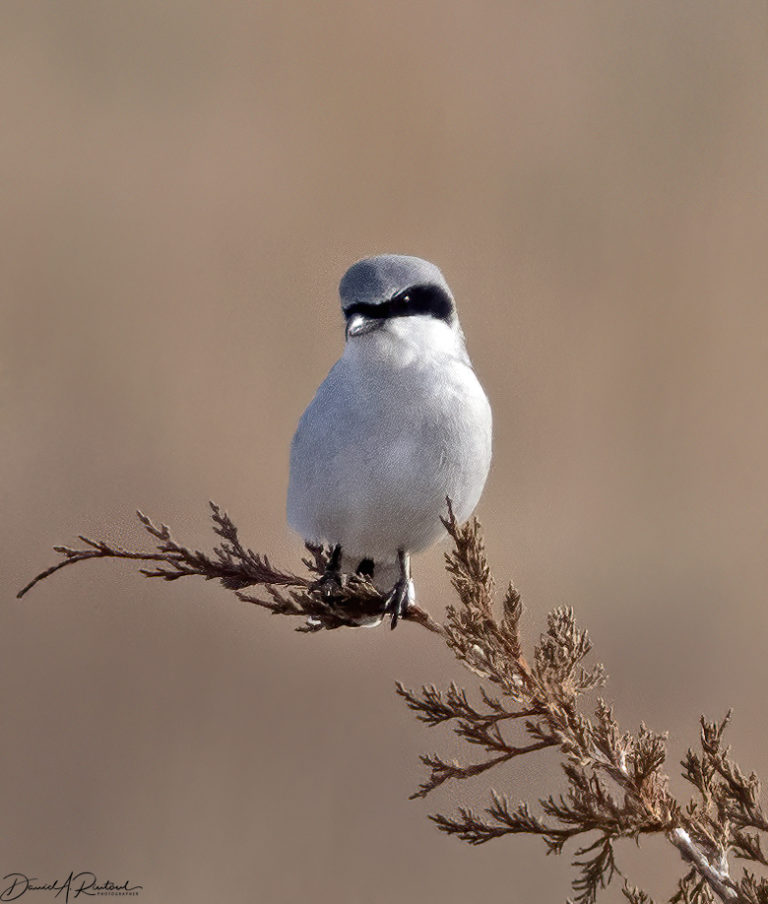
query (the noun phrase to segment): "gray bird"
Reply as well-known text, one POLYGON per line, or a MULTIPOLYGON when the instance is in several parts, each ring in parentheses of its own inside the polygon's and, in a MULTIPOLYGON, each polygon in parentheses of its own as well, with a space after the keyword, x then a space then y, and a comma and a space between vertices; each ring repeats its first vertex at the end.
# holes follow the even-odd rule
POLYGON ((339 290, 346 327, 346 347, 301 418, 292 443, 287 508, 288 524, 308 542, 333 546, 329 577, 339 579, 342 571, 367 575, 388 595, 382 616, 390 613, 392 629, 414 598, 409 555, 426 548, 446 534, 440 517, 446 513, 446 497, 450 497, 457 518, 462 522, 473 512, 485 484, 491 460, 492 417, 489 403, 469 360, 453 297, 440 269, 423 259, 398 255, 381 255, 357 261, 344 275, 339 290))

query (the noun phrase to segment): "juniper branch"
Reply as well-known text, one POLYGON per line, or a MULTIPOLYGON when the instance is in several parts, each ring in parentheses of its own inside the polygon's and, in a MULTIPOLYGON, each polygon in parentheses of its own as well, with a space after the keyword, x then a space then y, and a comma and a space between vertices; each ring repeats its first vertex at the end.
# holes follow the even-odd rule
MULTIPOLYGON (((446 643, 463 665, 498 689, 499 696, 491 696, 482 683, 479 689, 482 704, 471 703, 466 690, 452 683, 444 692, 430 684, 415 692, 397 684, 397 691, 417 717, 431 728, 447 724, 465 742, 482 746, 490 756, 481 763, 446 762, 436 754, 421 758, 431 772, 412 797, 424 797, 448 781, 466 779, 504 765, 513 767, 516 757, 550 748, 558 750, 567 791, 539 798, 537 810, 526 801, 513 808, 505 797, 493 791, 490 805, 480 814, 461 806, 456 817, 438 813, 430 816, 440 830, 471 844, 482 844, 506 835, 529 834, 542 837, 549 853, 560 854, 571 841, 579 843, 572 856, 574 904, 592 904, 620 871, 615 858, 620 839, 639 840, 643 835, 660 834, 672 844, 689 866, 670 902, 708 904, 716 899, 743 904, 768 904, 768 881, 746 870, 734 878, 729 854, 760 867, 767 865, 760 834, 768 830, 768 819, 760 803, 760 785, 755 774, 745 775, 721 744, 728 717, 718 724, 702 720, 700 755, 690 751, 683 763, 684 776, 694 785, 699 797, 684 806, 670 792, 665 771, 666 737, 641 724, 635 732, 622 731, 609 704, 598 698, 589 713, 583 702, 587 694, 605 684, 606 674, 601 664, 586 664, 592 648, 587 632, 577 626, 572 610, 560 607, 549 614, 546 628, 528 659, 524 656, 520 628, 522 606, 519 592, 511 584, 503 598, 501 618, 494 615, 494 583, 477 520, 458 525, 450 508, 444 523, 454 543, 445 560, 459 602, 447 608, 446 643), (508 739, 499 729, 503 724, 528 737, 522 743, 508 739)), ((653 904, 647 894, 624 881, 623 896, 635 904, 653 904)))
MULTIPOLYGON (((168 526, 156 523, 139 510, 137 516, 146 533, 156 541, 153 550, 129 550, 102 540, 79 536, 84 547, 55 546, 55 550, 63 559, 37 575, 17 595, 20 599, 37 584, 65 567, 94 559, 122 559, 157 564, 139 570, 144 577, 172 581, 188 577, 217 580, 226 588, 235 592, 239 599, 267 609, 273 614, 295 616, 304 621, 296 630, 306 632, 343 627, 357 627, 381 618, 386 596, 372 584, 359 576, 346 576, 340 584, 331 585, 323 579, 330 563, 331 549, 307 544, 307 557, 301 560, 308 574, 300 575, 275 568, 267 555, 256 553, 241 542, 237 528, 227 513, 210 501, 213 531, 222 541, 209 553, 191 549, 176 540, 168 526), (252 587, 260 587, 265 595, 257 596, 243 591, 252 587)), ((435 633, 442 634, 444 630, 425 610, 414 604, 404 617, 435 633)))
MULTIPOLYGON (((501 617, 495 616, 495 586, 477 519, 459 526, 449 502, 444 524, 453 544, 444 559, 458 601, 447 607, 445 624, 439 624, 425 610, 413 605, 405 617, 441 636, 460 662, 483 681, 478 688, 479 703, 454 682, 443 692, 432 684, 413 692, 398 683, 397 691, 419 720, 431 728, 447 724, 461 740, 486 753, 483 760, 465 763, 431 754, 420 758, 430 773, 412 797, 424 797, 446 783, 470 779, 547 750, 558 755, 567 790, 540 797, 535 807, 525 801, 513 807, 504 796, 492 791, 490 805, 480 814, 461 806, 456 817, 437 813, 431 817, 440 830, 475 845, 508 835, 525 834, 541 836, 549 853, 559 854, 572 844, 574 904, 595 904, 599 893, 621 872, 615 859, 618 842, 658 833, 677 849, 687 867, 670 904, 712 904, 716 900, 738 904, 768 904, 768 880, 744 867, 736 876, 731 858, 759 869, 768 867, 762 834, 768 832, 768 816, 760 801, 760 780, 739 767, 722 741, 731 713, 717 723, 701 719, 700 751, 689 750, 682 762, 683 776, 694 787, 695 797, 684 804, 670 794, 665 766, 666 737, 641 724, 635 732, 622 731, 609 704, 600 699, 585 708, 585 698, 607 681, 601 664, 588 664, 592 643, 568 607, 550 612, 546 628, 528 656, 523 653, 521 595, 511 583, 503 594, 501 617)), ((208 554, 178 543, 167 526, 138 513, 141 525, 154 542, 152 550, 133 550, 81 536, 82 547, 55 546, 62 559, 27 583, 18 596, 61 569, 91 559, 125 559, 145 563, 140 574, 170 582, 189 576, 218 581, 241 599, 278 614, 301 618, 300 631, 356 627, 380 619, 386 596, 366 579, 352 574, 336 584, 327 581, 331 549, 308 545, 302 575, 275 568, 267 556, 244 546, 230 517, 211 502, 212 527, 220 542, 208 554)), ((624 880, 623 897, 632 904, 653 904, 649 896, 624 880)))
POLYGON ((653 899, 643 891, 637 887, 625 883, 622 892, 626 900, 630 902, 630 904, 654 904, 653 899))

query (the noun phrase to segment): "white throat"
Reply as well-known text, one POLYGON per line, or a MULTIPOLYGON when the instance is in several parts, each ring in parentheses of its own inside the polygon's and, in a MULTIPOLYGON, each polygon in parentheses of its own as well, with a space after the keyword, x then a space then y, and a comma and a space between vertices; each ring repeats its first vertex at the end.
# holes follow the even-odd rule
POLYGON ((441 358, 455 359, 469 363, 462 333, 457 321, 453 325, 434 317, 425 315, 390 318, 378 329, 365 334, 348 338, 343 355, 350 363, 363 364, 368 367, 379 364, 391 367, 408 367, 418 363, 441 358))

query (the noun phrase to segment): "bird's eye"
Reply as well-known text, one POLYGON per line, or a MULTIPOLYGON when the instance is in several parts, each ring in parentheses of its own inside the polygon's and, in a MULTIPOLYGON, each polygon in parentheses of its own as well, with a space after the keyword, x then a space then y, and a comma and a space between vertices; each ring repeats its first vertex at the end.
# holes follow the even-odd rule
POLYGON ((402 301, 406 303, 410 302, 410 296, 411 295, 407 294, 403 296, 402 297, 402 301))

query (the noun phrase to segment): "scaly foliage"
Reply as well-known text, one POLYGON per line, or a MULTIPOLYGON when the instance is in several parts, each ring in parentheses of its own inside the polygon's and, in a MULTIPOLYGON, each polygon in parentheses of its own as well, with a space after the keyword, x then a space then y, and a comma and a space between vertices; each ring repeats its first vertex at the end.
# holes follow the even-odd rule
MULTIPOLYGON (((397 683, 397 692, 420 721, 431 728, 446 725, 474 752, 469 762, 446 759, 434 753, 421 758, 429 773, 411 798, 424 798, 441 786, 464 781, 542 753, 558 758, 566 789, 515 805, 504 795, 491 790, 489 805, 480 813, 461 805, 455 814, 435 814, 431 817, 440 830, 475 846, 508 835, 526 834, 541 837, 548 853, 561 854, 568 848, 574 868, 572 904, 595 904, 601 890, 622 874, 616 860, 619 843, 659 834, 677 849, 687 867, 669 904, 712 904, 716 900, 741 904, 768 904, 768 880, 748 868, 768 868, 768 850, 763 846, 768 819, 760 801, 760 783, 754 772, 748 775, 735 763, 722 739, 731 714, 717 723, 701 719, 700 751, 689 750, 682 762, 683 775, 696 792, 691 801, 681 802, 671 795, 665 770, 666 737, 642 724, 633 732, 621 729, 609 704, 600 698, 587 702, 607 680, 601 664, 589 664, 591 641, 568 607, 550 612, 546 628, 526 658, 521 631, 522 601, 519 593, 511 583, 502 597, 500 618, 496 616, 495 586, 477 519, 458 525, 449 502, 445 525, 453 543, 445 564, 458 600, 448 606, 443 626, 416 605, 404 616, 441 636, 459 661, 482 681, 473 696, 453 682, 444 691, 430 684, 415 692, 397 683)), ((231 518, 211 502, 213 528, 220 541, 210 554, 190 549, 176 541, 169 528, 137 513, 145 530, 156 542, 153 551, 133 551, 81 536, 83 548, 55 547, 63 559, 34 578, 18 596, 67 565, 98 558, 130 559, 152 564, 140 570, 144 576, 170 581, 193 576, 218 581, 241 599, 280 615, 299 617, 301 632, 357 627, 381 620, 386 597, 377 587, 355 575, 329 580, 331 550, 308 545, 304 576, 279 570, 265 556, 243 546, 231 518), (251 587, 261 587, 261 596, 244 592, 251 587)), ((623 880, 622 895, 631 904, 654 904, 647 893, 623 880)))

